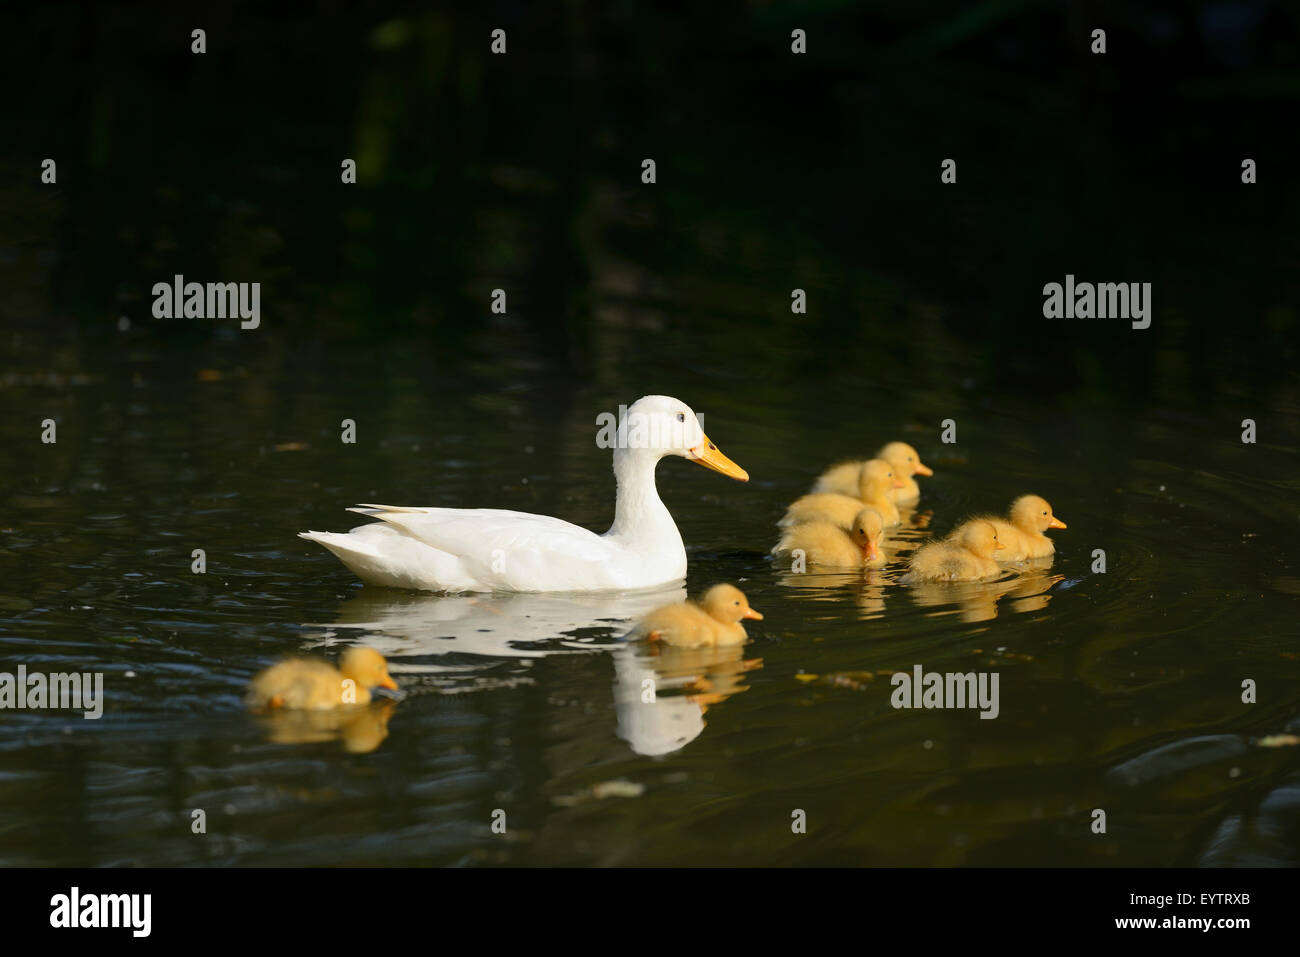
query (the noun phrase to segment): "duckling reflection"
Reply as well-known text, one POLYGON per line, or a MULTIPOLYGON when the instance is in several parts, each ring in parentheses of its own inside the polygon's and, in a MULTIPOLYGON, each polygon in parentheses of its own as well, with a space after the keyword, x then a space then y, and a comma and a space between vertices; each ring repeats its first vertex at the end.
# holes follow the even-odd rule
POLYGON ((801 600, 832 602, 839 606, 848 598, 852 599, 860 610, 859 620, 869 620, 881 617, 885 611, 888 586, 896 583, 896 577, 886 570, 869 568, 858 571, 812 569, 801 573, 790 571, 781 572, 778 564, 778 574, 775 580, 778 585, 795 590, 801 600))
POLYGON ((987 581, 945 582, 916 582, 910 585, 909 592, 914 602, 921 607, 942 607, 955 606, 962 621, 974 623, 990 620, 998 616, 999 604, 1004 598, 1015 599, 1007 605, 1015 614, 1045 609, 1051 597, 1050 589, 1063 580, 1064 575, 1050 575, 1046 572, 1052 563, 1048 559, 1042 567, 1032 567, 1013 577, 987 581))
POLYGON ((763 666, 761 659, 744 659, 742 644, 711 645, 680 647, 662 641, 630 643, 614 652, 615 676, 614 691, 617 719, 617 734, 638 754, 652 756, 678 751, 703 732, 707 710, 734 695, 749 690, 742 675, 763 666))
POLYGON ((922 510, 910 507, 900 507, 900 516, 903 530, 912 529, 920 530, 927 529, 931 526, 934 514, 933 510, 929 509, 922 510))
POLYGON ((280 744, 297 744, 339 741, 346 752, 355 754, 372 752, 388 737, 388 721, 398 705, 393 699, 378 699, 367 706, 344 710, 318 711, 278 709, 259 714, 259 722, 267 729, 269 741, 280 744))
POLYGON ((1008 604, 1014 613, 1023 613, 1042 610, 1046 608, 1051 598, 1050 589, 1065 579, 1063 574, 1049 575, 1048 571, 1052 565, 1052 558, 1029 559, 1025 568, 1017 578, 1008 583, 1012 586, 1006 593, 1005 598, 1015 599, 1008 604))

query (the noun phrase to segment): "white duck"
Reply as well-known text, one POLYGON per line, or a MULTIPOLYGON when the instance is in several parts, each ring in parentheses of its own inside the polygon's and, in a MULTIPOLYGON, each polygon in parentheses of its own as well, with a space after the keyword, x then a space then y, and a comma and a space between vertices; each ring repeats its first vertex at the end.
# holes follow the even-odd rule
POLYGON ((628 590, 655 587, 684 580, 688 562, 680 533, 654 486, 657 462, 669 454, 684 457, 735 479, 748 481, 748 474, 718 450, 704 433, 693 411, 682 401, 666 396, 645 396, 626 409, 615 434, 599 433, 596 440, 614 446, 613 465, 616 481, 615 522, 603 536, 556 518, 508 510, 364 505, 349 510, 382 520, 341 533, 306 531, 299 536, 322 544, 364 581, 376 585, 437 591, 506 591, 529 592, 628 590))

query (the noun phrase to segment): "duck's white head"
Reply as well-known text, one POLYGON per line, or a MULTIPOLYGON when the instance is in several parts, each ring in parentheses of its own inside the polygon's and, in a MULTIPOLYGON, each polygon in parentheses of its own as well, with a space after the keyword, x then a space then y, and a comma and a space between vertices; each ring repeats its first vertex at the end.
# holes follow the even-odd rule
POLYGON ((741 481, 748 481, 748 473, 724 455, 706 435, 695 412, 682 401, 668 396, 650 395, 641 398, 621 412, 617 431, 616 450, 645 450, 659 457, 677 455, 741 481))

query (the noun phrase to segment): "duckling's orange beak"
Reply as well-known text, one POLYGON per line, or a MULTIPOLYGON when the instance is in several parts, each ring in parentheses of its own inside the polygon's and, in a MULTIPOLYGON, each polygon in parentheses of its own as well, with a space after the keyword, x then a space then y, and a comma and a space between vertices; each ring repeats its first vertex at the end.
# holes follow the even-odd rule
POLYGON ((934 474, 932 469, 917 461, 915 468, 915 473, 924 476, 931 476, 934 474))
POLYGON ((1053 516, 1049 522, 1048 528, 1065 529, 1068 527, 1064 522, 1053 516))
POLYGON ((399 690, 398 686, 394 680, 390 675, 385 674, 379 683, 379 686, 389 690, 395 691, 399 690))
POLYGON ((688 458, 710 469, 737 480, 746 482, 750 479, 748 473, 722 453, 706 436, 702 434, 700 443, 688 450, 688 458))
POLYGON ((743 613, 742 618, 745 619, 762 620, 764 616, 753 608, 749 608, 743 613))
POLYGON ((1002 550, 1007 547, 999 540, 995 540, 995 550, 1002 550))
POLYGON ((899 478, 895 478, 893 481, 892 488, 896 489, 900 489, 905 487, 905 483, 899 478))
POLYGON ((875 560, 879 558, 881 553, 878 544, 874 541, 868 541, 864 549, 866 557, 870 560, 875 560))

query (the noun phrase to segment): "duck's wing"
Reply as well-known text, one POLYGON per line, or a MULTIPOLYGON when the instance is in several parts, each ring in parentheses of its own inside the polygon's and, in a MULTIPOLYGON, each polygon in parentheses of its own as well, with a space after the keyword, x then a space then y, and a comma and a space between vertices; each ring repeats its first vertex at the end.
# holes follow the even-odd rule
POLYGON ((609 585, 609 562, 622 547, 592 531, 557 518, 509 510, 398 507, 365 504, 349 510, 377 518, 418 541, 459 558, 466 571, 481 582, 492 587, 526 591, 581 590, 609 585))

